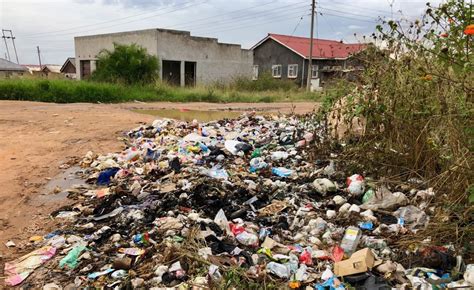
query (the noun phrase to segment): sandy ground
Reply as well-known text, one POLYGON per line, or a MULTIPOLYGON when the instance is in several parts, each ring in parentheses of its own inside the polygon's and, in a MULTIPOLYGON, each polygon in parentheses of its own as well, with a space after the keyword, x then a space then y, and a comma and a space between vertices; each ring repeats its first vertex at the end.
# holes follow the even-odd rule
POLYGON ((116 139, 124 132, 144 122, 149 122, 156 118, 152 116, 132 112, 131 109, 171 109, 210 110, 227 110, 289 112, 301 113, 310 112, 315 108, 315 103, 293 103, 251 104, 240 103, 230 104, 191 103, 136 103, 114 104, 58 104, 10 101, 0 101, 0 248, 0 275, 3 271, 3 263, 22 253, 21 245, 28 242, 29 237, 38 234, 46 234, 55 228, 55 222, 48 217, 51 211, 65 204, 67 200, 43 203, 34 202, 39 195, 46 194, 45 186, 49 178, 53 178, 62 172, 61 165, 82 157, 88 151, 104 153, 117 151, 123 149, 123 143, 116 139), (11 239, 19 246, 16 248, 8 248, 3 244, 11 239))

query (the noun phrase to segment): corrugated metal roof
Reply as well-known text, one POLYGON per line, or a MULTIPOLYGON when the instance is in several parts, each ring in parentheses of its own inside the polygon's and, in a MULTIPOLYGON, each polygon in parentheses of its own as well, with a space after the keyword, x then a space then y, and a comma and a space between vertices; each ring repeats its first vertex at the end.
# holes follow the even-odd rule
POLYGON ((51 72, 56 73, 60 73, 61 67, 61 65, 47 64, 45 65, 43 65, 43 70, 42 68, 43 72, 46 68, 47 69, 51 72))
POLYGON ((34 72, 40 72, 42 68, 41 66, 37 65, 27 64, 26 64, 22 65, 22 66, 28 69, 31 73, 34 72))
POLYGON ((2 58, 0 58, 0 71, 16 71, 20 72, 23 71, 27 71, 27 69, 22 66, 7 60, 2 58))
MULTIPOLYGON (((313 39, 313 58, 328 59, 346 59, 352 54, 356 53, 366 48, 366 45, 362 44, 346 44, 335 40, 313 39)), ((305 58, 309 58, 310 46, 310 39, 308 38, 269 33, 267 37, 255 45, 252 49, 257 47, 268 39, 272 39, 305 58)))

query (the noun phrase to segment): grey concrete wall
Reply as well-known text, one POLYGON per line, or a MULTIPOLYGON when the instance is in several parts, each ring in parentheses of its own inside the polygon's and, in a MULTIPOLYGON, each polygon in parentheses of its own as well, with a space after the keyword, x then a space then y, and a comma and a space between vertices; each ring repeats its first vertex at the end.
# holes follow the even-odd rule
MULTIPOLYGON (((74 38, 75 44, 75 52, 77 73, 77 79, 81 79, 80 62, 81 60, 96 60, 101 50, 106 49, 113 50, 113 43, 124 44, 130 44, 135 43, 147 49, 148 53, 157 56, 157 50, 156 29, 150 29, 148 30, 134 31, 128 32, 97 35, 76 37, 74 38)), ((93 71, 92 62, 91 62, 91 71, 93 71)))
POLYGON ((148 53, 159 57, 160 61, 164 60, 185 61, 196 62, 196 85, 216 83, 214 82, 228 82, 239 76, 251 77, 253 61, 253 53, 248 50, 243 50, 240 45, 230 44, 218 43, 217 39, 191 36, 189 32, 160 29, 150 29, 146 30, 79 37, 75 37, 75 48, 77 75, 79 80, 81 74, 80 69, 80 60, 95 60, 102 49, 113 49, 113 43, 128 44, 135 43, 147 49, 148 53))
POLYGON ((196 85, 209 84, 217 82, 228 82, 239 76, 244 76, 250 78, 252 73, 253 55, 251 51, 241 49, 241 45, 218 43, 217 39, 192 36, 187 32, 157 29, 157 52, 160 60, 189 61, 196 62, 196 85))

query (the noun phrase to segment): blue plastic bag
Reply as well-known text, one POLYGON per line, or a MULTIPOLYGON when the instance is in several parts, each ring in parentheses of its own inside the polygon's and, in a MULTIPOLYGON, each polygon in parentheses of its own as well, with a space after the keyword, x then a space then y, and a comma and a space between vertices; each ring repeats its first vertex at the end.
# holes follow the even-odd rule
POLYGON ((107 185, 109 184, 111 179, 119 170, 119 168, 115 167, 111 168, 109 168, 101 172, 100 173, 97 179, 97 180, 96 184, 99 185, 104 186, 102 185, 107 185))

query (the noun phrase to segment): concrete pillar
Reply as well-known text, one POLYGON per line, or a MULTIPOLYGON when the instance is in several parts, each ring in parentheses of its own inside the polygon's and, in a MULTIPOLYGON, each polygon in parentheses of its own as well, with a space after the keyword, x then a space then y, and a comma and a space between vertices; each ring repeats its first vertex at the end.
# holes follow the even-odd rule
POLYGON ((185 86, 185 63, 186 62, 182 61, 180 63, 180 86, 183 87, 185 86))
POLYGON ((90 68, 91 76, 92 74, 96 69, 96 60, 91 60, 90 63, 90 68))
POLYGON ((76 80, 81 80, 82 78, 82 73, 80 64, 80 60, 77 56, 76 58, 76 80))
POLYGON ((163 62, 161 59, 161 64, 160 64, 158 72, 158 76, 161 81, 163 81, 163 62))

